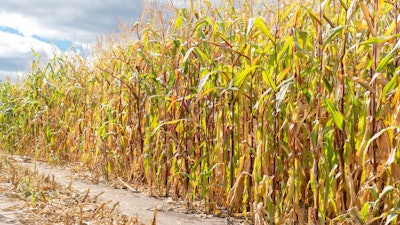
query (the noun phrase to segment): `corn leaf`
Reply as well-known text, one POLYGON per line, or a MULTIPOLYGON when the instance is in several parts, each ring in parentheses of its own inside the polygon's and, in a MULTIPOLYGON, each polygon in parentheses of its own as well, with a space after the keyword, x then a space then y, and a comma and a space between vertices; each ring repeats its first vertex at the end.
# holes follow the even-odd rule
POLYGON ((272 71, 270 74, 268 71, 264 70, 262 70, 262 77, 265 83, 272 88, 274 92, 277 92, 277 87, 272 77, 272 71))
POLYGON ((323 46, 325 47, 332 39, 341 33, 346 26, 341 26, 337 27, 331 30, 331 31, 328 36, 327 36, 323 42, 323 46))
POLYGON ((397 81, 397 76, 393 76, 389 83, 386 84, 383 89, 382 100, 383 101, 387 100, 386 99, 387 94, 391 91, 395 89, 397 86, 398 88, 397 81))
POLYGON ((278 52, 277 59, 278 62, 281 61, 284 55, 287 51, 288 49, 290 49, 288 48, 293 46, 293 37, 288 37, 286 41, 281 50, 278 52))
POLYGON ((389 225, 391 222, 397 218, 399 214, 394 212, 389 212, 388 217, 387 215, 385 225, 389 225))
POLYGON ((244 82, 248 75, 255 72, 255 70, 259 67, 256 65, 252 66, 250 66, 244 70, 236 76, 234 77, 233 81, 233 85, 238 88, 241 88, 244 82))
POLYGON ((344 118, 341 112, 338 111, 331 100, 326 98, 325 100, 324 98, 324 103, 326 110, 330 113, 335 124, 340 130, 343 130, 344 118))
POLYGON ((182 17, 180 12, 179 14, 178 12, 178 15, 175 21, 174 29, 177 30, 178 30, 182 27, 184 22, 182 17))
POLYGON ((267 35, 267 36, 275 45, 275 40, 271 32, 267 27, 264 21, 261 17, 256 17, 255 22, 254 20, 254 25, 266 35, 267 35))
POLYGON ((390 186, 386 186, 379 195, 378 199, 375 200, 373 207, 373 212, 375 215, 376 210, 377 210, 379 205, 384 197, 389 193, 394 190, 394 187, 389 185, 390 186))
POLYGON ((389 61, 393 60, 393 56, 396 51, 400 48, 400 40, 399 40, 392 50, 380 61, 376 69, 376 73, 380 73, 387 65, 389 62, 389 61))

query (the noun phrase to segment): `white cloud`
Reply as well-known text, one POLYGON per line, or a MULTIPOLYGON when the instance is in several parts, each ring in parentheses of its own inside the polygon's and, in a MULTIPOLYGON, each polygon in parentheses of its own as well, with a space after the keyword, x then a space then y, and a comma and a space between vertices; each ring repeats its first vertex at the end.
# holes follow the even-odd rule
POLYGON ((29 70, 30 65, 29 64, 34 58, 32 53, 32 49, 45 57, 50 56, 55 53, 60 52, 56 47, 50 44, 43 42, 31 37, 24 37, 16 34, 0 31, 0 80, 4 80, 6 76, 15 77, 17 72, 21 73, 22 72, 29 70))
POLYGON ((55 46, 38 40, 32 37, 28 36, 23 37, 19 35, 11 33, 5 32, 0 31, 0 58, 9 57, 15 57, 19 55, 24 54, 31 52, 31 49, 49 54, 56 50, 55 46))
POLYGON ((2 10, 0 13, 0 25, 13 28, 17 30, 25 36, 29 37, 35 35, 39 35, 45 37, 50 37, 54 38, 63 36, 61 32, 57 30, 49 28, 45 26, 38 21, 38 18, 34 18, 15 13, 9 12, 2 10))
POLYGON ((91 42, 96 40, 96 36, 115 31, 118 24, 118 19, 125 21, 133 21, 139 18, 143 10, 144 0, 86 0, 37 0, 33 1, 29 0, 1 0, 0 4, 0 8, 7 16, 0 20, 0 25, 7 21, 7 23, 13 24, 12 28, 18 27, 22 33, 29 35, 36 34, 43 37, 50 38, 58 37, 85 42, 91 42), (9 15, 13 16, 7 19, 9 15))

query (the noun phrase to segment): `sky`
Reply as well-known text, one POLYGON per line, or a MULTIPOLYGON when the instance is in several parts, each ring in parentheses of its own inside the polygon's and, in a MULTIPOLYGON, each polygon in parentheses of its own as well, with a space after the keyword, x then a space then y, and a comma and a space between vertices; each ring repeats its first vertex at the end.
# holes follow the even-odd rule
MULTIPOLYGON (((118 32, 118 28, 119 20, 133 24, 140 18, 145 5, 144 0, 33 0, 0 0, 0 80, 2 80, 7 76, 13 76, 17 73, 20 74, 29 70, 29 64, 33 58, 32 49, 44 56, 50 56, 55 52, 66 51, 72 47, 87 46, 96 42, 97 38, 104 37, 108 34, 112 34, 118 32)), ((155 1, 168 2, 170 0, 152 0, 155 1)), ((176 3, 180 0, 174 0, 176 3)))

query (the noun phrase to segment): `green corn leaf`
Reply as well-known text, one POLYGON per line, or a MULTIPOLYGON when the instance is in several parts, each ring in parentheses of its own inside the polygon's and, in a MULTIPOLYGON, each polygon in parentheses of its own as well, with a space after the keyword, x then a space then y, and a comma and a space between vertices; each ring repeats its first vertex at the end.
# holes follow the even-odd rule
POLYGON ((204 77, 203 76, 199 82, 198 88, 198 92, 199 94, 202 90, 208 79, 211 74, 212 73, 210 73, 206 74, 204 77))
POLYGON ((389 83, 385 85, 384 89, 383 87, 382 101, 385 101, 386 97, 386 96, 390 91, 394 90, 397 86, 397 76, 393 76, 389 83))
POLYGON ((274 92, 277 92, 277 87, 272 77, 272 73, 269 73, 265 70, 263 70, 262 73, 262 75, 264 82, 274 90, 274 92))
POLYGON ((106 124, 102 124, 99 129, 98 132, 99 136, 103 139, 107 138, 106 129, 106 124))
POLYGON ((377 67, 376 70, 376 74, 375 72, 374 76, 380 73, 387 65, 392 59, 393 61, 393 54, 387 54, 380 62, 377 67))
POLYGON ((285 98, 286 95, 289 90, 294 82, 292 77, 290 77, 282 82, 279 86, 279 91, 276 95, 276 106, 278 109, 279 112, 280 108, 280 107, 285 98))
POLYGON ((267 27, 264 21, 261 17, 256 17, 255 22, 254 20, 254 25, 266 35, 267 35, 267 36, 275 45, 275 40, 271 32, 267 27))
POLYGON ((324 103, 325 107, 329 113, 330 113, 335 124, 340 130, 343 130, 344 120, 344 118, 341 112, 338 111, 331 100, 326 98, 325 100, 324 98, 324 103))
POLYGON ((337 27, 331 30, 331 31, 324 41, 323 42, 323 47, 324 47, 335 37, 341 33, 346 26, 340 26, 338 27, 337 27))
POLYGON ((213 71, 211 72, 210 72, 204 75, 200 80, 198 86, 198 93, 200 93, 202 91, 210 76, 218 73, 220 71, 213 71))
POLYGON ((370 204, 371 203, 367 202, 362 206, 360 213, 361 217, 365 222, 367 219, 369 214, 369 210, 370 204))
POLYGON ((209 58, 200 48, 196 47, 195 46, 194 51, 195 53, 201 64, 201 65, 205 67, 205 62, 208 62, 209 60, 209 58))
POLYGON ((181 14, 182 13, 179 13, 175 21, 174 29, 176 30, 180 29, 183 25, 184 22, 182 17, 181 14))
MULTIPOLYGON (((387 42, 397 37, 400 37, 400 34, 394 34, 396 35, 382 36, 372 37, 364 41, 354 45, 350 48, 350 50, 359 45, 363 45, 378 44, 387 42)), ((398 42, 396 45, 397 46, 398 42)))
POLYGON ((294 8, 299 5, 294 2, 288 6, 280 17, 280 21, 278 22, 283 23, 284 23, 284 21, 287 17, 288 19, 288 15, 291 13, 292 13, 293 8, 294 8))
POLYGON ((304 7, 312 18, 320 24, 321 22, 319 18, 316 13, 311 10, 310 8, 306 8, 304 7))
POLYGON ((206 18, 202 20, 196 25, 195 30, 197 31, 204 26, 211 25, 212 25, 212 22, 210 18, 208 17, 206 17, 206 18))
POLYGON ((289 47, 293 46, 294 39, 292 38, 294 37, 289 37, 287 41, 285 43, 280 51, 278 52, 277 59, 278 62, 281 61, 283 56, 287 51, 289 47))
POLYGON ((340 2, 343 8, 345 8, 347 11, 348 7, 347 4, 343 1, 345 0, 340 0, 340 2))
POLYGON ((253 66, 251 66, 242 71, 241 73, 234 77, 233 81, 233 85, 238 88, 241 88, 245 80, 249 74, 254 73, 254 71, 259 67, 255 65, 253 66))
POLYGON ((390 186, 386 186, 379 195, 378 199, 374 202, 373 209, 374 215, 376 211, 378 206, 379 206, 379 204, 386 195, 390 192, 394 190, 394 187, 389 185, 390 186))
POLYGON ((393 58, 394 53, 400 48, 400 40, 399 40, 392 50, 381 60, 376 69, 376 73, 378 73, 382 71, 386 66, 393 58))

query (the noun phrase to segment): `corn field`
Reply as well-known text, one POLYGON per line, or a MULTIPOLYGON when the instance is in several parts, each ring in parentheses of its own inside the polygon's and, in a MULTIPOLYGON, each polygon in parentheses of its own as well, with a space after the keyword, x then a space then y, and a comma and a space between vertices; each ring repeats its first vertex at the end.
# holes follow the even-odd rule
POLYGON ((371 0, 279 1, 271 3, 232 0, 215 3, 206 1, 190 1, 186 8, 168 7, 169 13, 161 13, 164 9, 154 7, 145 12, 141 21, 132 26, 121 27, 121 35, 100 40, 94 48, 92 56, 88 58, 78 55, 57 55, 44 64, 38 54, 30 71, 17 83, 3 82, 0 86, 0 148, 12 154, 27 155, 57 164, 76 163, 109 179, 117 177, 147 186, 152 196, 169 196, 185 200, 189 210, 199 201, 205 212, 217 214, 224 208, 233 216, 242 216, 256 224, 398 224, 400 211, 400 69, 399 64, 400 30, 399 2, 395 0, 371 0))

